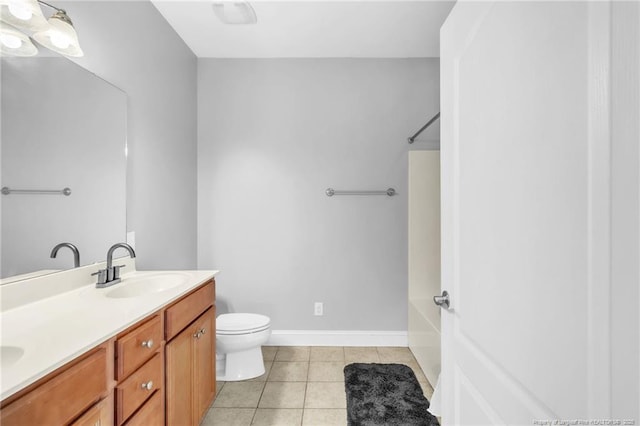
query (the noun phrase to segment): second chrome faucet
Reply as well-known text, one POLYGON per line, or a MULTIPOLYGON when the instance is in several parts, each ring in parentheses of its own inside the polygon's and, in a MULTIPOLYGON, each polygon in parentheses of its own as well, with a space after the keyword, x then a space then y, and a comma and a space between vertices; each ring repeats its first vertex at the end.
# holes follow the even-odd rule
POLYGON ((80 265, 80 256, 78 248, 74 244, 66 242, 64 242, 56 245, 52 250, 50 256, 52 258, 56 258, 57 254, 60 249, 64 247, 68 248, 72 251, 74 258, 74 268, 78 268, 80 265))
POLYGON ((136 256, 134 249, 129 245, 125 243, 117 243, 110 247, 107 253, 106 269, 102 269, 91 275, 98 275, 98 280, 96 284, 96 288, 105 288, 120 282, 120 268, 125 265, 119 265, 113 266, 113 255, 116 249, 123 248, 127 250, 131 258, 135 258, 136 256))

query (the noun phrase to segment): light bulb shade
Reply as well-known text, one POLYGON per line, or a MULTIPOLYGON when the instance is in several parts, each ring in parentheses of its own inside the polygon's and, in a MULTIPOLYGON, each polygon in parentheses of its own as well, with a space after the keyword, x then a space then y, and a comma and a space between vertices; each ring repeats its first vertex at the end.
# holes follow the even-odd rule
POLYGON ((32 36, 36 41, 45 47, 66 56, 79 57, 83 56, 83 52, 79 45, 77 34, 69 18, 64 11, 59 10, 48 21, 49 25, 48 29, 36 33, 32 36))
POLYGON ((38 49, 32 42, 28 36, 15 28, 5 23, 0 23, 0 51, 1 55, 14 56, 21 56, 23 57, 34 56, 38 53, 38 49))
POLYGON ((212 5, 214 13, 217 16, 219 20, 225 24, 239 25, 256 24, 257 22, 257 16, 252 6, 247 1, 215 1, 212 5))
POLYGON ((44 16, 40 6, 36 0, 0 0, 0 20, 15 27, 31 31, 39 31, 44 30, 49 26, 44 16))

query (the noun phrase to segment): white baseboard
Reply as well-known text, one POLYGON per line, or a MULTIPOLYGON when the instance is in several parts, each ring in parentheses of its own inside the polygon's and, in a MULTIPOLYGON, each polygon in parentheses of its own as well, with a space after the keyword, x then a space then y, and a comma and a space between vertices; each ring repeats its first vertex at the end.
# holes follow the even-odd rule
POLYGON ((408 347, 408 333, 405 331, 383 331, 335 330, 272 330, 272 334, 265 346, 379 346, 408 347))

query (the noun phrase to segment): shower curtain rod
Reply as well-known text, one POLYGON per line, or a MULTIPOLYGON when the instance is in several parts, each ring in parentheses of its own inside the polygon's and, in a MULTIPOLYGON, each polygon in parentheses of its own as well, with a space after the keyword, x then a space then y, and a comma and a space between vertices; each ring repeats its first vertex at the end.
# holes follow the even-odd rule
POLYGON ((440 117, 440 112, 439 112, 434 116, 419 130, 412 136, 407 139, 409 144, 413 144, 415 140, 416 137, 418 136, 434 122, 440 117))

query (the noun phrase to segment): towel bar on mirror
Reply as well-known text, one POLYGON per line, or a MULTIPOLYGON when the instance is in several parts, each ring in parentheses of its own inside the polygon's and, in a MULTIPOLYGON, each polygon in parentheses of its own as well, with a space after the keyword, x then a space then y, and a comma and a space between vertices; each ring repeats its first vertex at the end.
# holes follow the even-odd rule
POLYGON ((12 189, 8 187, 2 187, 1 192, 3 195, 7 195, 15 193, 16 194, 59 194, 67 196, 71 195, 71 189, 67 187, 60 190, 36 190, 16 189, 12 189))
POLYGON ((335 195, 382 195, 393 196, 397 194, 394 188, 389 188, 385 190, 335 190, 332 188, 327 188, 325 192, 327 196, 331 197, 335 195))

